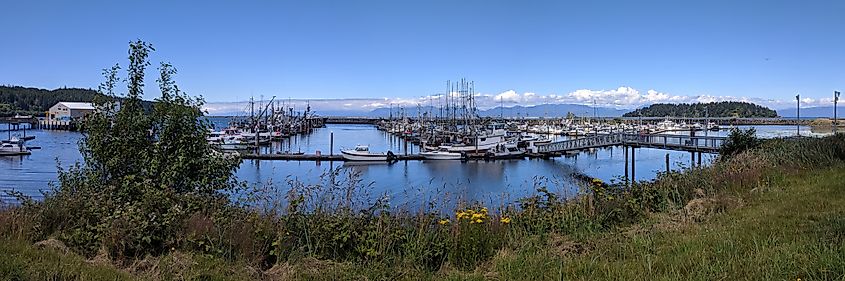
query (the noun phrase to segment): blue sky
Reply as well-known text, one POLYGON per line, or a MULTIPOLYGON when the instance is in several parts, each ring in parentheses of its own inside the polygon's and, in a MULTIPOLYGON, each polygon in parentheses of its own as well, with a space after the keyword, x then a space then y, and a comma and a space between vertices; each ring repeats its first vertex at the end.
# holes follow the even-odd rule
MULTIPOLYGON (((845 87, 845 1, 403 1, 6 1, 0 4, 0 83, 40 87, 96 87, 102 80, 100 70, 117 62, 125 64, 128 41, 138 38, 152 43, 157 50, 151 60, 172 62, 180 71, 176 81, 189 93, 202 95, 212 103, 236 102, 260 95, 300 99, 337 99, 364 98, 365 103, 345 103, 356 108, 388 103, 414 102, 421 97, 445 92, 444 80, 464 77, 475 81, 477 90, 492 103, 527 104, 554 102, 600 104, 617 107, 631 107, 654 102, 703 101, 733 99, 754 101, 776 107, 792 105, 796 91, 808 98, 807 105, 828 103, 833 90, 845 87)), ((152 76, 146 98, 157 97, 152 76)))

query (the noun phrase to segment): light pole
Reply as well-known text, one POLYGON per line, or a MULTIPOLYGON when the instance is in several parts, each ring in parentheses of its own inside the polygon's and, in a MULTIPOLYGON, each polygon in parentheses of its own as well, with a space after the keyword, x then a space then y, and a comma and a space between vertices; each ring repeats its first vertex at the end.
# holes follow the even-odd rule
POLYGON ((797 136, 800 136, 800 95, 799 93, 796 97, 797 107, 796 106, 797 114, 797 128, 797 136))
POLYGON ((834 110, 833 131, 835 135, 837 132, 837 128, 838 124, 837 119, 837 103, 839 99, 840 95, 840 92, 838 91, 834 91, 834 110))

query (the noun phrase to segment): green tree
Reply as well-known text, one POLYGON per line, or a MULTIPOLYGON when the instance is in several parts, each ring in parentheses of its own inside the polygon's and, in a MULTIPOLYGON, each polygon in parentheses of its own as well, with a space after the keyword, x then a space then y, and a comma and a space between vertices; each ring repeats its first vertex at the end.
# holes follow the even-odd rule
POLYGON ((742 130, 735 128, 731 130, 731 131, 727 139, 722 145, 720 149, 720 156, 723 157, 728 158, 750 149, 755 148, 761 145, 762 141, 756 137, 756 131, 753 127, 747 130, 742 130))
POLYGON ((189 214, 228 204, 225 192, 237 187, 233 173, 240 161, 212 150, 205 140, 210 126, 203 118, 202 97, 192 98, 180 90, 173 79, 176 71, 168 62, 160 65, 158 82, 161 93, 153 108, 147 111, 142 103, 146 67, 150 65, 147 55, 154 50, 151 44, 140 41, 130 42, 127 84, 128 93, 121 98, 115 92, 121 67, 117 65, 103 71, 106 81, 98 88, 102 97, 94 100, 97 110, 87 118, 82 128, 83 136, 80 147, 85 163, 60 172, 59 185, 44 201, 42 227, 43 234, 59 233, 71 245, 88 253, 101 249, 107 250, 112 257, 130 257, 163 251, 177 241, 175 234, 189 214))

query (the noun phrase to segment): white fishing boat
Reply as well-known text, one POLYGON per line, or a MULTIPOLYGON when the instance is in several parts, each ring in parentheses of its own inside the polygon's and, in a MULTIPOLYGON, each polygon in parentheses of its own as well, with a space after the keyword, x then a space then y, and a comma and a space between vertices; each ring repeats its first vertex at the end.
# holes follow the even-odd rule
POLYGON ((388 151, 387 153, 382 152, 378 153, 370 152, 368 146, 364 145, 359 145, 351 149, 341 150, 342 156, 345 160, 352 161, 387 161, 389 157, 393 156, 392 152, 388 151))
POLYGON ((440 149, 432 151, 421 152, 420 154, 424 159, 431 160, 459 160, 463 158, 462 153, 456 152, 449 152, 449 150, 445 148, 440 148, 440 149))
POLYGON ((8 140, 4 140, 0 145, 0 156, 6 156, 25 155, 32 154, 26 147, 23 142, 15 138, 8 140))
POLYGON ((506 139, 507 132, 505 129, 504 124, 489 124, 484 131, 478 134, 473 138, 471 137, 465 138, 463 142, 444 145, 439 146, 440 149, 445 149, 450 152, 455 152, 459 153, 464 152, 468 153, 471 152, 484 152, 508 141, 506 139))
POLYGON ((238 135, 230 135, 226 136, 222 136, 213 144, 218 146, 221 150, 244 150, 249 149, 249 146, 242 136, 238 135))
POLYGON ((707 125, 707 129, 713 131, 718 131, 720 130, 720 126, 717 124, 713 122, 709 122, 707 125))
POLYGON ((523 149, 519 148, 515 142, 508 142, 503 144, 499 145, 495 148, 486 152, 485 156, 489 158, 499 159, 518 158, 523 157, 527 152, 523 149))

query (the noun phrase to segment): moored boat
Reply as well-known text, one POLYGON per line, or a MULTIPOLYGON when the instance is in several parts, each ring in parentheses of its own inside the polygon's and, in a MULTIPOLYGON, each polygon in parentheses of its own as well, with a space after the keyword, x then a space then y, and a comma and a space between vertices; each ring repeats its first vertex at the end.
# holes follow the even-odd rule
POLYGON ((451 152, 445 148, 441 148, 437 150, 421 152, 420 154, 424 159, 431 160, 459 160, 463 158, 463 154, 458 152, 451 152))
POLYGON ((346 160, 351 161, 386 161, 393 156, 392 152, 388 151, 387 153, 382 152, 376 153, 369 151, 369 147, 365 145, 359 145, 352 149, 341 150, 342 157, 346 160))
POLYGON ((15 138, 11 139, 0 143, 0 156, 5 156, 26 155, 31 154, 31 153, 24 144, 23 142, 15 138))

